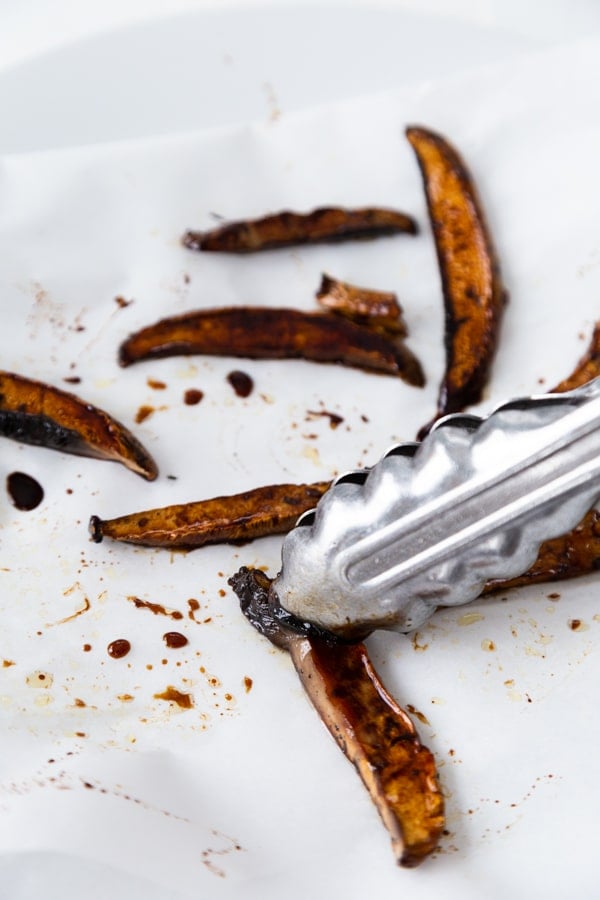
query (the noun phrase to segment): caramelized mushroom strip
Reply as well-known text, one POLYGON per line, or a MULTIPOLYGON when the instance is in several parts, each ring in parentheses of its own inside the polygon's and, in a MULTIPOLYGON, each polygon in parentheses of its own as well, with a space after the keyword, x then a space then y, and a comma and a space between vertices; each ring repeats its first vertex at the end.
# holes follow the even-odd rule
POLYGON ((500 324, 507 297, 501 281, 497 258, 472 178, 459 154, 443 137, 422 127, 409 127, 405 133, 416 154, 422 175, 435 242, 442 283, 445 311, 446 370, 440 388, 436 418, 446 414, 461 411, 468 405, 480 401, 495 352, 500 324))
POLYGON ((5 371, 0 371, 0 435, 24 443, 43 447, 77 455, 115 461, 119 462, 148 480, 154 480, 158 473, 155 462, 139 441, 131 434, 127 428, 104 411, 71 394, 52 386, 5 371))
POLYGON ((242 568, 229 582, 240 599, 242 611, 257 630, 275 644, 289 652, 306 693, 337 743, 360 775, 391 837, 393 851, 400 866, 411 867, 417 865, 436 848, 444 827, 444 803, 437 779, 434 759, 430 751, 421 744, 411 719, 387 692, 374 669, 364 644, 346 644, 321 635, 310 626, 287 620, 270 588, 270 579, 260 571, 242 568))
POLYGON ((551 393, 558 393, 573 390, 584 385, 589 381, 600 375, 600 323, 596 323, 588 348, 571 374, 566 378, 560 382, 552 389, 551 393))
POLYGON ((211 543, 241 542, 268 535, 284 533, 290 530, 303 512, 313 508, 329 486, 328 481, 310 484, 282 484, 262 487, 238 494, 144 511, 107 520, 92 515, 89 527, 94 542, 101 542, 104 537, 145 546, 189 550, 211 543))
POLYGON ((233 307, 195 311, 179 316, 163 319, 129 336, 120 347, 119 360, 123 367, 142 360, 171 356, 199 354, 259 359, 282 359, 301 358, 312 361, 334 363, 400 377, 413 386, 424 386, 424 376, 419 361, 405 345, 401 336, 388 336, 336 315, 325 313, 309 313, 291 309, 256 307, 233 307))
POLYGON ((540 583, 550 582, 578 577, 597 571, 600 566, 600 513, 594 509, 589 512, 575 529, 560 537, 543 543, 535 563, 522 575, 511 579, 490 581, 482 592, 485 594, 507 590, 511 588, 540 583))
POLYGON ((331 207, 324 207, 305 214, 285 211, 252 220, 234 221, 209 231, 187 231, 181 240, 188 249, 214 252, 245 253, 290 246, 371 238, 399 233, 416 234, 418 229, 415 220, 410 216, 394 210, 370 207, 350 209, 331 207))
POLYGON ((324 273, 316 299, 321 306, 334 313, 345 316, 351 320, 363 325, 367 324, 386 333, 406 336, 408 332, 403 316, 402 309, 394 293, 362 288, 333 278, 324 273))

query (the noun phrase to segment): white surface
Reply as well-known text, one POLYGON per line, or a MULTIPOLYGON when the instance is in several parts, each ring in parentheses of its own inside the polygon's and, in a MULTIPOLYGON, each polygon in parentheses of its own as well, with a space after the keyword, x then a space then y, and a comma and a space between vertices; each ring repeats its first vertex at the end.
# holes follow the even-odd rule
POLYGON ((106 516, 280 481, 323 478, 374 459, 395 440, 411 438, 433 409, 443 364, 440 283, 417 168, 401 130, 415 119, 447 133, 468 159, 488 212, 511 297, 489 395, 482 407, 550 385, 572 370, 597 315, 600 277, 597 217, 599 129, 588 115, 600 102, 597 42, 517 64, 260 124, 185 137, 6 158, 1 166, 0 278, 3 300, 3 367, 58 384, 73 372, 83 378, 76 391, 133 427, 157 458, 162 477, 151 485, 115 465, 3 442, 0 479, 19 468, 41 480, 47 498, 34 513, 18 513, 5 502, 0 520, 2 657, 16 663, 0 670, 0 713, 3 735, 0 781, 1 897, 79 896, 89 860, 92 896, 209 897, 393 896, 471 898, 485 897, 590 895, 595 888, 595 810, 589 787, 599 778, 597 688, 600 672, 600 630, 596 580, 535 588, 476 605, 482 620, 461 627, 461 610, 440 614, 416 638, 379 634, 371 640, 372 653, 392 693, 428 716, 418 730, 437 757, 447 798, 449 834, 439 855, 415 872, 395 869, 385 833, 359 781, 305 700, 287 659, 254 633, 239 613, 225 580, 242 563, 279 567, 279 539, 268 539, 240 548, 211 548, 184 555, 87 542, 86 525, 90 513, 106 516), (422 392, 393 379, 294 362, 170 359, 120 370, 115 362, 118 343, 131 329, 183 309, 240 302, 311 308, 322 270, 351 281, 398 291, 429 382, 422 392), (188 253, 177 242, 184 228, 208 226, 213 212, 232 217, 325 204, 387 203, 416 213, 423 234, 355 245, 310 248, 235 259, 188 253), (155 617, 125 599, 134 594, 187 614, 189 597, 200 600, 202 624, 155 617), (194 694, 195 709, 181 712, 153 697, 171 683, 194 694), (255 378, 255 391, 245 402, 234 396, 224 376, 241 367, 255 378), (184 651, 163 651, 161 635, 175 626, 191 639, 184 651), (106 655, 107 643, 118 636, 132 640, 132 654, 117 663, 106 655), (307 413, 321 406, 345 417, 336 431, 307 413), (187 408, 181 399, 188 386, 206 391, 201 405, 187 408), (50 688, 32 688, 26 680, 36 670, 53 675, 50 688), (163 408, 137 427, 133 417, 144 402, 163 408), (80 607, 87 596, 92 609, 68 623, 56 624, 80 607), (162 379, 167 390, 151 390, 146 378, 162 379), (114 303, 117 294, 135 301, 123 310, 114 303), (587 630, 572 632, 567 623, 581 618, 587 630))

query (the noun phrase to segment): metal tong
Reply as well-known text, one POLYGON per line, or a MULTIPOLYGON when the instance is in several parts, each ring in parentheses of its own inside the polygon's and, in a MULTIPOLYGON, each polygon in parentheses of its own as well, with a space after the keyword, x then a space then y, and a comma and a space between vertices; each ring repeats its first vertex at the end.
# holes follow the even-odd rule
POLYGON ((486 418, 461 414, 440 418, 423 442, 395 445, 374 467, 345 474, 336 480, 314 510, 305 514, 284 540, 281 572, 272 585, 281 605, 288 613, 345 637, 380 628, 405 632, 420 627, 438 606, 462 605, 478 597, 487 580, 519 576, 534 563, 541 544, 574 528, 600 496, 600 381, 599 377, 576 391, 514 400, 501 406, 486 418))

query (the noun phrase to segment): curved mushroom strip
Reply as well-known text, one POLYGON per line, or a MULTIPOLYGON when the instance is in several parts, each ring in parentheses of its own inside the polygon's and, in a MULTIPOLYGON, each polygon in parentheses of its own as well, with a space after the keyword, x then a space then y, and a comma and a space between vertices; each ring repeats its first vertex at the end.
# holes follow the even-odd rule
POLYGON ((320 636, 309 626, 298 631, 278 617, 276 599, 270 593, 270 579, 260 571, 242 568, 229 582, 240 599, 242 611, 258 631, 289 653, 305 690, 335 740, 360 775, 392 839, 392 847, 399 864, 406 867, 416 866, 436 848, 444 827, 444 802, 437 780, 434 757, 420 742, 413 724, 407 713, 393 700, 378 677, 363 644, 346 644, 320 636))
POLYGON ((10 372, 0 371, 0 435, 24 443, 43 447, 77 455, 115 461, 119 462, 148 480, 154 480, 158 473, 155 462, 139 441, 131 434, 127 428, 104 411, 71 394, 49 385, 10 372))
POLYGON ((455 149, 440 135, 421 127, 409 127, 405 133, 415 152, 421 170, 436 247, 444 297, 445 313, 446 370, 440 388, 436 418, 449 413, 462 411, 466 406, 478 402, 487 381, 496 346, 501 319, 507 297, 501 281, 498 262, 476 190, 467 167, 455 149))
POLYGON ((319 362, 336 363, 369 371, 398 376, 413 386, 424 386, 424 377, 420 363, 404 343, 401 336, 383 334, 367 327, 363 327, 341 316, 324 313, 308 313, 293 309, 258 307, 231 307, 195 311, 179 316, 166 318, 129 336, 119 348, 119 362, 123 367, 142 360, 178 355, 197 354, 259 359, 284 359, 299 358, 319 362))
POLYGON ((189 249, 214 252, 245 253, 297 245, 371 238, 399 233, 416 234, 418 229, 415 221, 411 216, 394 210, 370 207, 350 209, 334 207, 324 207, 305 213, 285 211, 251 220, 235 221, 209 231, 187 231, 181 242, 189 249))
POLYGON ((104 537, 145 546, 190 550, 210 543, 242 542, 267 535, 284 533, 290 530, 303 512, 313 508, 329 486, 328 481, 310 484, 284 484, 262 487, 239 494, 145 511, 106 520, 91 516, 89 528, 94 542, 101 542, 104 537))
POLYGON ((566 378, 557 384, 551 391, 551 393, 557 393, 564 392, 575 389, 585 384, 589 381, 600 375, 600 323, 596 323, 588 348, 571 374, 566 378))
POLYGON ((366 325, 386 333, 406 336, 408 332, 401 307, 394 293, 368 289, 335 279, 323 273, 321 284, 316 296, 318 303, 324 308, 338 315, 342 315, 359 324, 366 325))

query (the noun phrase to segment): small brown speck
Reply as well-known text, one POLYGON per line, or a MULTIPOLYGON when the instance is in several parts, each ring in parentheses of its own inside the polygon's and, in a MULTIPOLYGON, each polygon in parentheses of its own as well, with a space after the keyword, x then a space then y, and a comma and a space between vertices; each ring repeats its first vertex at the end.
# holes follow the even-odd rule
POLYGON ((82 708, 86 707, 86 703, 81 699, 79 698, 75 698, 74 703, 75 707, 82 708))
POLYGON ((2 663, 2 668, 7 668, 15 665, 16 663, 12 660, 8 659, 4 659, 2 663))
POLYGON ((582 620, 578 619, 572 619, 568 621, 568 627, 572 630, 578 632, 588 630, 589 626, 585 624, 582 620))
POLYGON ((557 600, 561 597, 560 593, 556 592, 552 592, 552 593, 547 594, 547 599, 553 600, 557 600))
POLYGON ((407 704, 406 707, 409 712, 413 715, 423 724, 429 725, 430 723, 426 716, 421 712, 415 708, 412 704, 407 704))
POLYGON ((481 643, 481 648, 485 651, 492 652, 496 650, 496 646, 494 642, 490 639, 484 639, 481 643))
POLYGON ((252 688, 253 684, 253 680, 252 678, 248 676, 244 676, 243 680, 245 692, 248 693, 252 688))
POLYGON ((133 301, 131 300, 127 300, 121 296, 117 296, 113 299, 119 308, 124 308, 130 305, 133 301))
POLYGON ((155 412, 155 408, 149 405, 143 405, 139 407, 139 408, 135 416, 135 421, 138 425, 147 419, 155 412))
POLYGON ((165 382, 151 378, 147 378, 147 384, 151 389, 156 390, 165 390, 167 386, 165 382))
POLYGON ((68 377, 64 377, 63 380, 65 383, 72 384, 80 384, 82 380, 81 377, 77 376, 70 376, 68 377))
POLYGON ((88 652, 91 651, 92 647, 92 645, 88 643, 85 643, 82 648, 84 652, 88 652))

